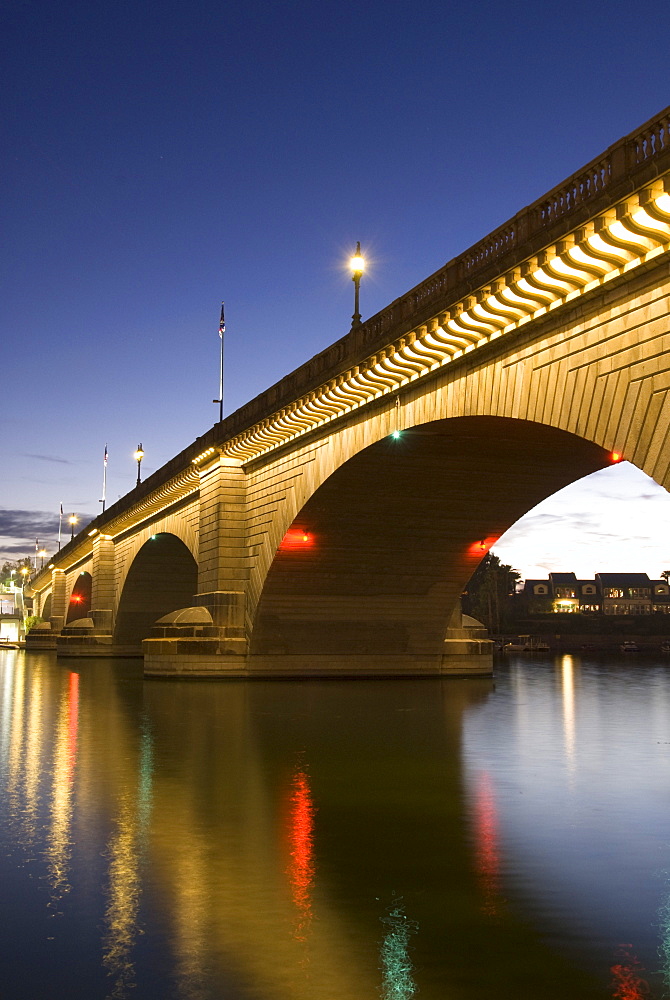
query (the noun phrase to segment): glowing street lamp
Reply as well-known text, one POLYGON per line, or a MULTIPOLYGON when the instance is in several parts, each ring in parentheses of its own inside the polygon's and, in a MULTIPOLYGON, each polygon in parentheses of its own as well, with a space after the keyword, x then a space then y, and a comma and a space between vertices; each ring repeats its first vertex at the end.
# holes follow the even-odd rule
POLYGON ((75 526, 78 522, 77 515, 71 514, 68 519, 68 521, 71 527, 71 541, 74 537, 74 532, 75 526))
POLYGON ((38 553, 38 555, 41 559, 41 564, 40 568, 43 569, 44 565, 44 558, 46 557, 47 553, 46 549, 42 548, 38 553))
POLYGON ((144 456, 144 453, 141 442, 134 454, 134 458, 137 463, 137 477, 136 486, 139 486, 141 482, 141 462, 144 456))
POLYGON ((352 317, 352 329, 361 325, 361 316, 359 310, 359 296, 360 280, 365 267, 365 262, 361 254, 360 242, 357 242, 355 255, 351 258, 350 265, 352 272, 352 279, 354 283, 355 291, 355 298, 354 313, 352 317))

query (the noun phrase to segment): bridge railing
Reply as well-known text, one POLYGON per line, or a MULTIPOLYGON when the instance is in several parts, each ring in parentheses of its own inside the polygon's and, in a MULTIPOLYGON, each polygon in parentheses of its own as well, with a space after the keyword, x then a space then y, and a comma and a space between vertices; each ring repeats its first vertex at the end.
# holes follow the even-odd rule
POLYGON ((260 408, 270 409, 282 406, 302 392, 334 376, 341 367, 381 348, 393 337, 400 335, 439 309, 446 307, 528 256, 558 239, 573 228, 670 168, 670 107, 618 142, 490 234, 449 262, 421 283, 283 379, 234 414, 235 424, 256 422, 260 408))
POLYGON ((564 235, 584 221, 614 204, 670 168, 670 107, 610 147, 606 151, 402 296, 233 413, 170 463, 171 468, 181 467, 198 449, 227 440, 335 376, 345 368, 376 352, 438 311, 447 307, 564 235))

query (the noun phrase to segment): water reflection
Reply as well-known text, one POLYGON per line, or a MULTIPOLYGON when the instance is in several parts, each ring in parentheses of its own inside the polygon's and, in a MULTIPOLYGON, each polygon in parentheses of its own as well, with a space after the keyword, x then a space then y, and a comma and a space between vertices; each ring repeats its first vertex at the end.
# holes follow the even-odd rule
POLYGON ((52 904, 56 906, 64 894, 70 891, 69 866, 71 855, 71 825, 73 808, 74 778, 77 756, 78 712, 78 674, 63 675, 59 696, 58 718, 56 727, 51 800, 51 819, 46 846, 47 865, 52 893, 52 904))
POLYGON ((670 993, 670 895, 663 902, 659 912, 659 920, 660 938, 659 953, 661 969, 666 993, 670 993))
POLYGON ((288 820, 288 840, 291 860, 287 871, 294 903, 298 912, 294 934, 297 940, 306 941, 312 919, 312 900, 311 896, 315 878, 314 847, 314 807, 307 775, 303 770, 299 770, 292 776, 288 820))
POLYGON ((491 775, 483 771, 476 779, 474 810, 474 823, 477 869, 479 874, 482 894, 482 911, 491 917, 499 914, 501 905, 500 894, 500 857, 498 841, 497 814, 491 775))
MULTIPOLYGON (((509 1000, 538 995, 547 1000, 630 1000, 663 992, 658 963, 659 872, 670 867, 665 804, 670 780, 670 683, 666 669, 597 665, 579 658, 513 662, 490 681, 144 683, 136 661, 78 662, 77 670, 48 656, 0 651, 0 755, 3 777, 0 804, 0 872, 10 884, 15 916, 0 939, 7 996, 21 1000, 60 994, 74 1000, 160 996, 167 1000, 327 1000, 335 996, 439 1000, 509 1000), (60 918, 43 924, 55 903, 60 918), (616 951, 618 941, 635 941, 635 947, 616 951)), ((670 918, 661 915, 661 935, 670 940, 670 918)), ((668 987, 668 949, 660 942, 668 987)))
POLYGON ((652 994, 649 984, 642 976, 643 968, 640 962, 632 952, 632 945, 621 945, 618 951, 617 960, 611 968, 613 976, 613 1000, 644 1000, 652 994))
POLYGON ((111 838, 105 855, 109 863, 107 905, 104 918, 103 951, 102 962, 113 982, 109 997, 118 1000, 127 997, 136 984, 136 973, 133 953, 139 931, 138 918, 142 884, 142 873, 147 849, 152 796, 153 772, 152 765, 153 761, 151 737, 148 727, 143 726, 138 765, 137 788, 130 787, 122 793, 115 822, 115 830, 111 838))
POLYGON ((575 688, 574 683, 575 663, 572 655, 566 654, 561 657, 562 702, 566 762, 569 773, 574 772, 575 764, 575 688))
POLYGON ((397 899, 381 919, 386 931, 380 950, 381 968, 383 975, 383 980, 381 992, 382 1000, 408 1000, 416 994, 417 988, 413 973, 413 964, 410 957, 410 938, 418 931, 418 923, 408 918, 402 905, 402 899, 397 899))

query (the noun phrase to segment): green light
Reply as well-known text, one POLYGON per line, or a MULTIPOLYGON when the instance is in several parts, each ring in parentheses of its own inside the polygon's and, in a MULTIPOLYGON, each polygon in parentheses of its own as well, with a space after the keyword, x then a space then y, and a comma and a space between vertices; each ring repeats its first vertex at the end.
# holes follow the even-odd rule
POLYGON ((401 432, 397 429, 392 432, 392 438, 398 440, 401 436, 401 432))

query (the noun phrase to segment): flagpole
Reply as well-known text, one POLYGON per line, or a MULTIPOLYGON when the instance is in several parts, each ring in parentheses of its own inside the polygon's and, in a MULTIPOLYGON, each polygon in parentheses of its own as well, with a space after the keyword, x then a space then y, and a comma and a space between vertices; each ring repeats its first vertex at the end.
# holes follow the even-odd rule
POLYGON ((223 418, 223 384, 224 362, 224 336, 225 330, 224 307, 224 302, 222 302, 221 309, 219 330, 220 344, 219 386, 219 398, 213 401, 219 403, 219 423, 223 418))
POLYGON ((60 552, 61 546, 62 525, 63 511, 63 507, 61 502, 60 507, 59 523, 58 542, 58 548, 60 552))
POLYGON ((103 479, 102 498, 100 501, 102 504, 102 512, 105 513, 106 497, 107 466, 108 455, 107 446, 106 442, 105 446, 103 466, 103 479))

